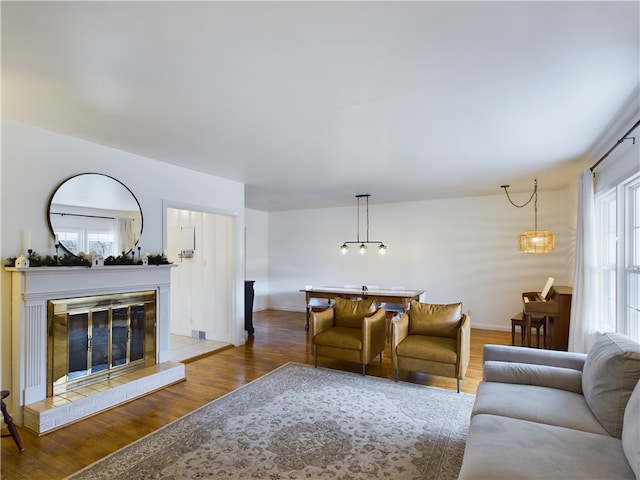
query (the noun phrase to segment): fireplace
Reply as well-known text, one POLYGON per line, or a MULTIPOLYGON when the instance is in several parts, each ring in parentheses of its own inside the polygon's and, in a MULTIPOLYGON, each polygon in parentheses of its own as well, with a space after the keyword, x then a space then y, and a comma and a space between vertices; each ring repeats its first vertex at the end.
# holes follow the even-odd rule
POLYGON ((118 376, 131 371, 155 364, 155 346, 156 298, 155 291, 137 292, 53 300, 48 301, 47 396, 49 397, 118 376))
POLYGON ((124 265, 98 268, 77 267, 5 268, 12 276, 12 374, 10 408, 15 422, 39 434, 43 434, 186 379, 184 365, 170 360, 170 326, 169 309, 171 265, 124 265))

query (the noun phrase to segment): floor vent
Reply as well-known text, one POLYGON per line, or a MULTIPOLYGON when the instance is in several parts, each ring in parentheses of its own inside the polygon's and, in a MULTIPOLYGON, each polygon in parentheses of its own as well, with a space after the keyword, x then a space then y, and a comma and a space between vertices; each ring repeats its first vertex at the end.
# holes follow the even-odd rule
POLYGON ((197 339, 206 339, 205 331, 192 330, 192 338, 197 339))

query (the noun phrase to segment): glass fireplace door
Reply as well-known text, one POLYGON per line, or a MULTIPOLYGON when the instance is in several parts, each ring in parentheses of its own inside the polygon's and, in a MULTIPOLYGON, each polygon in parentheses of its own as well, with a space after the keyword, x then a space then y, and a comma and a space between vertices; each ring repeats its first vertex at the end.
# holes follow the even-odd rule
POLYGON ((130 307, 131 317, 131 330, 130 353, 130 361, 133 362, 144 359, 145 355, 145 304, 135 305, 130 307))
POLYGON ((124 373, 155 364, 156 323, 156 291, 143 291, 110 295, 54 300, 48 301, 47 388, 47 395, 52 396, 124 373))
POLYGON ((129 307, 120 307, 112 309, 112 320, 111 345, 112 359, 111 364, 113 368, 128 363, 128 350, 129 328, 129 307))
POLYGON ((91 349, 91 373, 102 371, 107 369, 109 364, 109 310, 98 310, 91 312, 91 341, 90 345, 91 349))
POLYGON ((89 360, 88 356, 89 346, 89 339, 87 334, 89 322, 89 312, 84 312, 70 315, 65 314, 57 315, 56 322, 56 352, 59 357, 66 352, 69 358, 59 358, 58 365, 62 367, 57 368, 55 372, 55 381, 67 375, 70 380, 88 375, 89 367, 89 360), (67 364, 69 368, 64 368, 67 364))

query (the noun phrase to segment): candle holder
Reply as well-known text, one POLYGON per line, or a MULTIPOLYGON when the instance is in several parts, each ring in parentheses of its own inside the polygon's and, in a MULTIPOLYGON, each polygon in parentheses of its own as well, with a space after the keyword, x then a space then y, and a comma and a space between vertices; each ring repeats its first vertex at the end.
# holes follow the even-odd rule
POLYGON ((27 250, 28 254, 28 259, 30 263, 32 260, 33 249, 32 248, 28 248, 27 250))
POLYGON ((59 258, 58 253, 60 245, 59 243, 55 243, 54 245, 55 249, 55 253, 56 251, 54 258, 55 263, 57 266, 59 258))

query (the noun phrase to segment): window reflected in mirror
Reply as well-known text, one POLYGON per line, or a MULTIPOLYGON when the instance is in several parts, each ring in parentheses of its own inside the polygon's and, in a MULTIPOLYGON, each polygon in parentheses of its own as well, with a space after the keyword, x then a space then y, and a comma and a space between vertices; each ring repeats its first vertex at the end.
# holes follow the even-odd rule
POLYGON ((140 238, 143 220, 139 203, 131 191, 119 181, 106 175, 90 173, 74 176, 62 183, 53 194, 49 206, 49 216, 50 228, 62 248, 72 255, 95 253, 106 258, 110 256, 114 257, 131 252, 140 238))

